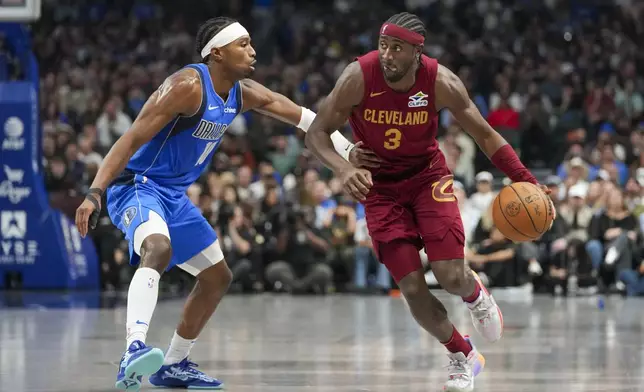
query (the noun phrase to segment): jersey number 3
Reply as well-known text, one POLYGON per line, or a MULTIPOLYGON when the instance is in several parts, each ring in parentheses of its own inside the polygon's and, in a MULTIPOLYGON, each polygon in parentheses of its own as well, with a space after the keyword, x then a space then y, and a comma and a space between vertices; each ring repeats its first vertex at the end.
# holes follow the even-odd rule
POLYGON ((218 143, 219 142, 208 142, 202 153, 196 163, 195 166, 199 166, 199 165, 203 164, 213 150, 217 147, 218 143))
POLYGON ((400 147, 402 135, 401 131, 395 128, 392 128, 385 131, 385 136, 386 138, 384 142, 384 147, 389 150, 394 150, 400 147))

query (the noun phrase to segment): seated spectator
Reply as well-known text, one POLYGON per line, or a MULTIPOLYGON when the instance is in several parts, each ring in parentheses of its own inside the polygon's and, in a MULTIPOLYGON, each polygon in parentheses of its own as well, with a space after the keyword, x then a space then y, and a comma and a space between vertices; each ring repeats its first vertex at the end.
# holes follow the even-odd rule
POLYGON ((614 181, 618 184, 624 186, 628 178, 628 169, 624 163, 616 158, 613 145, 609 144, 605 144, 600 151, 600 158, 597 164, 591 168, 589 179, 593 180, 597 177, 600 170, 606 170, 611 177, 611 181, 614 181))
POLYGON ((588 229, 593 216, 593 210, 586 204, 585 199, 587 192, 587 188, 582 185, 576 185, 571 187, 568 193, 568 200, 558 209, 559 217, 565 221, 569 228, 566 238, 570 241, 575 240, 584 243, 588 241, 588 229))
POLYGON ((630 135, 630 142, 628 146, 627 157, 625 162, 631 169, 631 171, 635 171, 640 167, 644 167, 644 158, 642 153, 644 150, 644 122, 640 122, 635 130, 632 131, 630 135))
POLYGON ((482 242, 479 246, 469 250, 466 255, 466 259, 473 271, 478 272, 485 284, 491 287, 512 287, 524 284, 528 281, 527 274, 527 264, 517 261, 515 248, 511 241, 505 238, 496 227, 492 227, 490 233, 490 237, 482 242))
POLYGON ((252 169, 248 166, 243 166, 238 169, 237 174, 237 193, 239 197, 240 201, 248 202, 252 203, 257 201, 256 200, 252 200, 251 195, 252 193, 250 189, 253 174, 252 169))
POLYGON ((520 127, 520 118, 519 114, 515 109, 511 107, 508 101, 509 97, 507 96, 501 96, 498 108, 492 109, 487 118, 489 124, 500 132, 511 131, 519 131, 520 127))
POLYGON ((470 203, 462 183, 458 181, 454 181, 453 188, 454 194, 457 199, 460 214, 464 229, 466 244, 468 244, 471 238, 480 218, 480 211, 470 203))
POLYGON ((132 121, 130 117, 122 111, 122 100, 114 98, 106 103, 104 110, 97 122, 96 125, 98 132, 98 141, 101 148, 106 151, 113 145, 115 141, 127 131, 132 125, 132 121))
POLYGON ((279 180, 281 177, 276 172, 272 165, 268 162, 260 162, 258 172, 259 179, 251 184, 248 189, 250 190, 250 196, 252 200, 260 200, 264 198, 268 186, 269 187, 278 186, 280 182, 279 180))
POLYGON ((585 244, 588 239, 588 228, 593 216, 593 210, 585 204, 585 198, 587 191, 587 187, 581 183, 570 187, 567 201, 558 208, 558 217, 566 223, 567 229, 565 236, 553 242, 551 251, 553 255, 549 270, 549 292, 554 293, 557 285, 562 288, 565 295, 570 289, 577 293, 577 288, 572 284, 571 279, 576 280, 578 287, 582 289, 578 293, 592 293, 596 284, 596 280, 592 275, 592 263, 585 249, 585 244))
POLYGON ((488 210, 496 195, 492 188, 493 175, 489 172, 483 171, 477 174, 475 178, 476 184, 476 192, 469 197, 469 205, 473 214, 476 212, 480 218, 488 210))
POLYGON ((322 234, 330 246, 326 254, 329 265, 333 268, 336 287, 338 289, 344 291, 351 280, 351 274, 353 263, 355 258, 354 245, 354 237, 356 229, 356 213, 353 206, 354 203, 346 197, 340 199, 341 204, 336 207, 329 210, 330 218, 323 223, 322 234))
POLYGON ((323 237, 318 229, 314 225, 314 212, 308 209, 298 211, 290 211, 283 231, 286 241, 282 259, 273 262, 268 265, 265 272, 266 280, 275 290, 291 292, 296 294, 311 293, 325 294, 332 289, 333 277, 333 271, 326 261, 326 252, 330 249, 330 245, 323 237))
MULTIPOLYGON (((478 249, 481 247, 487 248, 491 244, 496 244, 497 247, 503 245, 497 238, 493 238, 493 232, 499 230, 495 228, 492 216, 492 206, 490 206, 486 212, 482 215, 469 243, 468 248, 466 248, 466 254, 474 255, 479 254, 478 249)), ((530 275, 537 276, 542 274, 542 269, 539 261, 540 253, 539 249, 533 242, 524 242, 512 247, 514 258, 515 254, 517 263, 521 264, 522 269, 524 265, 527 271, 530 275)), ((522 285, 529 282, 529 278, 521 277, 516 282, 510 285, 522 285)), ((480 270, 484 273, 482 279, 487 278, 485 269, 480 270)), ((492 267, 492 272, 497 273, 496 267, 492 267)), ((477 258, 480 265, 481 263, 481 258, 477 258)), ((470 261, 466 256, 466 261, 470 261)), ((514 273, 518 270, 514 269, 514 273)))
POLYGON ((590 169, 588 165, 582 158, 578 157, 573 157, 567 164, 566 171, 564 179, 564 183, 566 191, 567 191, 572 187, 576 185, 588 187, 588 180, 590 169))
POLYGON ((388 293, 391 287, 391 278, 386 266, 378 261, 373 249, 373 244, 369 235, 363 205, 358 203, 356 210, 356 214, 357 218, 354 239, 356 245, 355 250, 355 267, 353 277, 353 283, 354 289, 358 292, 363 292, 372 289, 376 292, 388 293))
POLYGON ((455 176, 462 179, 464 184, 469 188, 473 185, 474 177, 474 159, 476 155, 476 145, 472 138, 468 135, 457 125, 452 125, 447 128, 446 134, 438 140, 440 149, 445 155, 447 160, 453 160, 454 164, 454 168, 453 172, 455 176))
POLYGON ((338 204, 331 196, 331 192, 328 186, 324 181, 318 180, 313 184, 311 192, 311 197, 315 210, 315 225, 319 230, 330 226, 333 217, 333 213, 338 204))
POLYGON ((263 290, 263 285, 261 281, 263 269, 261 254, 261 249, 257 243, 257 234, 248 215, 244 213, 242 206, 235 206, 233 215, 226 224, 227 228, 227 235, 223 237, 224 250, 226 254, 226 260, 233 274, 233 278, 232 285, 242 291, 259 291, 263 290))
POLYGON ((640 233, 644 234, 644 166, 636 171, 635 179, 635 183, 639 188, 639 195, 631 197, 631 201, 633 208, 633 213, 640 223, 640 233))
POLYGON ((602 273, 602 282, 609 287, 614 281, 615 272, 624 269, 632 269, 635 245, 638 238, 638 223, 626 204, 622 191, 615 187, 607 198, 606 209, 594 217, 590 225, 589 234, 590 241, 586 244, 586 249, 590 255, 594 270, 602 273))
POLYGON ((605 209, 607 199, 612 191, 617 186, 612 182, 611 182, 606 171, 600 170, 597 180, 590 183, 586 201, 596 215, 600 213, 605 209))
POLYGON ((601 163, 603 159, 604 149, 606 147, 610 147, 614 157, 620 161, 624 161, 627 155, 625 147, 618 143, 616 143, 616 128, 610 123, 605 123, 600 126, 597 138, 597 142, 593 149, 591 147, 589 156, 590 160, 593 165, 597 165, 601 163))
POLYGON ((277 186, 273 185, 268 185, 265 196, 261 202, 255 218, 258 235, 261 236, 262 254, 262 260, 267 265, 276 260, 281 260, 288 244, 289 228, 287 224, 287 215, 288 209, 286 205, 280 201, 277 186))

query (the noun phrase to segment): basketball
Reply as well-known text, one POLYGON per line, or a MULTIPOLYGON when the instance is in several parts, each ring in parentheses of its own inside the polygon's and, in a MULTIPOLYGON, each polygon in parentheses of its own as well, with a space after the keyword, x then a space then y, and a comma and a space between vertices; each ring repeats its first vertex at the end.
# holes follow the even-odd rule
POLYGON ((542 236, 550 227, 553 220, 553 214, 549 197, 536 185, 526 182, 519 182, 504 187, 495 198, 492 209, 494 223, 501 233, 507 238, 515 242, 532 241, 542 236))

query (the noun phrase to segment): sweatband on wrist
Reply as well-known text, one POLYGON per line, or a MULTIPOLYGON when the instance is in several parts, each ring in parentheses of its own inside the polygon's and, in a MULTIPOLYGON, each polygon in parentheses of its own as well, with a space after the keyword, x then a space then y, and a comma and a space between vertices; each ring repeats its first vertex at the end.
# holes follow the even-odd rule
POLYGON ((297 129, 298 128, 302 129, 305 132, 307 132, 310 126, 313 122, 315 118, 316 114, 312 111, 310 109, 303 107, 301 107, 301 116, 300 121, 297 125, 297 129))
POLYGON ((500 170, 511 180, 514 182, 528 182, 537 185, 538 181, 522 163, 512 147, 508 143, 496 151, 491 158, 492 163, 500 170))
POLYGON ((336 130, 335 132, 330 135, 332 141, 336 150, 344 159, 348 161, 350 153, 354 146, 354 144, 349 141, 340 131, 336 130))
MULTIPOLYGON (((345 160, 349 160, 349 154, 355 145, 343 136, 341 132, 336 130, 335 132, 330 135, 332 141, 335 149, 345 160)), ((315 118, 316 114, 308 108, 302 107, 301 119, 297 126, 299 128, 306 132, 307 132, 310 126, 315 118)))

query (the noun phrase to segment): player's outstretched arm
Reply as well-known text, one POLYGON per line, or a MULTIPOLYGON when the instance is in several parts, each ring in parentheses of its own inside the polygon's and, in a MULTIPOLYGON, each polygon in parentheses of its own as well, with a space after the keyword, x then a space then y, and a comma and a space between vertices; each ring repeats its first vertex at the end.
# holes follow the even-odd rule
POLYGON ((90 193, 77 211, 76 221, 80 234, 84 236, 87 234, 89 217, 92 213, 100 211, 100 197, 117 175, 123 171, 132 155, 144 144, 148 142, 170 122, 178 115, 191 115, 197 112, 201 103, 202 95, 200 80, 197 71, 186 69, 169 76, 159 88, 150 96, 130 129, 116 141, 106 156, 91 186, 90 193), (98 197, 91 195, 96 193, 98 197))
POLYGON ((306 145, 321 162, 337 174, 351 167, 340 157, 333 148, 331 137, 332 132, 345 124, 354 107, 361 103, 364 93, 364 80, 359 63, 353 62, 347 66, 337 81, 332 91, 321 104, 317 115, 313 121, 305 138, 306 145))
POLYGON ((359 63, 353 62, 347 66, 338 80, 334 88, 321 105, 318 113, 310 127, 305 139, 306 145, 321 162, 332 170, 341 179, 345 191, 357 200, 364 200, 373 184, 370 171, 363 169, 359 169, 347 162, 334 150, 330 134, 345 123, 350 115, 353 108, 361 103, 364 93, 364 79, 359 63))
MULTIPOLYGON (((250 79, 246 79, 242 81, 243 95, 243 111, 253 110, 286 123, 293 125, 307 132, 316 115, 314 112, 307 108, 298 105, 288 98, 267 88, 259 83, 250 79)), ((345 159, 359 166, 373 167, 377 167, 378 159, 369 151, 358 148, 341 134, 336 127, 332 132, 331 137, 335 150, 345 159)))
POLYGON ((513 182, 527 182, 538 184, 536 179, 522 163, 513 149, 500 134, 489 125, 470 98, 467 90, 461 80, 454 73, 444 66, 439 65, 435 88, 436 110, 447 108, 467 133, 471 135, 482 150, 491 160, 499 170, 503 171, 513 182))

